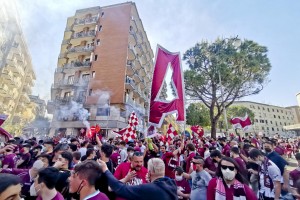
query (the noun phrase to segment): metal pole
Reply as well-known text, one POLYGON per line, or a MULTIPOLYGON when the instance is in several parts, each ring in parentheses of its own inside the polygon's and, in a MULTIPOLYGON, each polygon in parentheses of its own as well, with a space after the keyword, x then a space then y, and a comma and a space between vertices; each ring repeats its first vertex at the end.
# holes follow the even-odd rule
MULTIPOLYGON (((223 92, 223 88, 222 83, 220 70, 218 70, 219 79, 219 83, 221 88, 221 96, 222 102, 225 102, 224 101, 223 92)), ((224 104, 225 103, 223 103, 223 107, 224 117, 226 119, 224 119, 226 127, 226 131, 228 131, 228 127, 227 116, 226 108, 224 104)))

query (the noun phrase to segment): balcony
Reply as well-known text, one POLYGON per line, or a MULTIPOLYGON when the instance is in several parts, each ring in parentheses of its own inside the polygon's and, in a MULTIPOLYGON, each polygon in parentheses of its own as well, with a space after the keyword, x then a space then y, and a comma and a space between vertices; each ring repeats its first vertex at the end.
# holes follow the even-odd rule
POLYGON ((142 82, 142 78, 136 73, 134 75, 134 79, 136 83, 138 83, 142 82))
POLYGON ((134 46, 137 44, 137 39, 134 31, 132 30, 128 33, 130 33, 129 36, 129 43, 134 46))
POLYGON ((95 30, 91 30, 86 32, 82 32, 74 33, 71 37, 71 39, 81 38, 90 37, 94 37, 96 36, 96 32, 95 30))
POLYGON ((76 61, 74 62, 64 64, 62 68, 56 68, 59 69, 65 72, 70 72, 80 70, 89 70, 91 66, 91 62, 87 61, 85 62, 76 61))
POLYGON ((134 63, 133 62, 128 60, 127 63, 126 67, 127 66, 126 74, 130 76, 132 76, 133 75, 135 71, 134 67, 134 63))
POLYGON ((75 19, 74 26, 77 26, 89 24, 97 23, 98 19, 98 16, 93 16, 95 17, 91 17, 82 19, 75 19))
POLYGON ((22 102, 18 104, 16 110, 16 112, 21 113, 23 112, 26 107, 24 103, 22 103, 22 102))
POLYGON ((132 46, 129 46, 128 51, 128 57, 127 55, 128 59, 128 60, 132 61, 136 59, 135 53, 134 52, 132 48, 130 47, 132 46))
POLYGON ((68 96, 64 97, 56 97, 55 101, 53 102, 56 104, 67 104, 71 102, 72 100, 73 102, 73 96, 68 96))
POLYGON ((89 80, 81 80, 75 79, 77 80, 62 80, 57 82, 52 85, 52 89, 58 89, 58 88, 60 89, 72 87, 84 87, 88 86, 89 80))
POLYGON ((29 103, 30 101, 30 99, 27 93, 22 93, 21 96, 21 100, 26 103, 29 103))
POLYGON ((76 47, 72 47, 66 51, 68 52, 66 53, 77 53, 88 52, 92 52, 94 50, 94 46, 80 46, 76 47))
POLYGON ((127 76, 125 79, 125 88, 130 90, 134 90, 135 88, 135 81, 131 78, 127 76))
POLYGON ((4 80, 6 80, 10 82, 12 81, 14 77, 12 71, 8 70, 5 70, 2 72, 4 80))
POLYGON ((2 84, 1 86, 0 84, 0 93, 1 93, 5 94, 9 92, 9 88, 6 84, 2 84))
POLYGON ((23 88, 23 92, 28 93, 26 94, 31 94, 32 93, 32 89, 30 85, 28 84, 24 84, 23 88))

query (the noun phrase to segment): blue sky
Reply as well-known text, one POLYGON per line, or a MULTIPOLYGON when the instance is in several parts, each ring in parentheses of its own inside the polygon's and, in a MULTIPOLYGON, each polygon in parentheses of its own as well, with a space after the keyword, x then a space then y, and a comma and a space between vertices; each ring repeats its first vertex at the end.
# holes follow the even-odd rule
MULTIPOLYGON (((269 77, 270 82, 260 94, 243 99, 282 106, 288 106, 297 104, 295 95, 300 91, 300 56, 299 52, 300 40, 300 1, 264 0, 191 0, 182 1, 176 0, 136 0, 136 4, 153 50, 157 50, 155 45, 160 44, 169 50, 183 53, 197 42, 204 40, 213 41, 218 37, 227 37, 239 35, 239 37, 254 40, 260 44, 268 47, 272 69, 269 77)), ((66 23, 67 17, 74 15, 76 9, 98 6, 104 6, 124 2, 117 0, 47 0, 17 0, 19 4, 21 22, 31 55, 37 78, 35 84, 34 93, 47 100, 50 98, 50 88, 53 81, 53 74, 55 70, 66 23)), ((183 63, 185 70, 187 66, 183 63)))

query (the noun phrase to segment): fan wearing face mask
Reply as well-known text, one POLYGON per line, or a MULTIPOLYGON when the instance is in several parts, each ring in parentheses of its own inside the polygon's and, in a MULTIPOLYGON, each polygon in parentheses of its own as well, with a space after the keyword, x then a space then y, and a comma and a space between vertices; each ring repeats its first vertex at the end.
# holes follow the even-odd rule
POLYGON ((251 190, 247 183, 246 179, 241 175, 238 165, 234 159, 227 157, 223 157, 220 162, 218 166, 216 174, 216 178, 211 179, 208 185, 207 191, 208 197, 207 195, 207 200, 257 200, 255 193, 251 190))
POLYGON ((175 182, 177 186, 177 191, 178 199, 187 200, 188 200, 190 196, 191 190, 190 186, 187 180, 183 177, 183 173, 184 171, 182 167, 177 167, 175 170, 175 182))
POLYGON ((38 195, 37 200, 64 200, 64 198, 55 188, 55 186, 58 180, 59 176, 59 170, 53 167, 49 167, 39 171, 38 176, 35 180, 33 185, 33 189, 34 189, 36 194, 38 195))

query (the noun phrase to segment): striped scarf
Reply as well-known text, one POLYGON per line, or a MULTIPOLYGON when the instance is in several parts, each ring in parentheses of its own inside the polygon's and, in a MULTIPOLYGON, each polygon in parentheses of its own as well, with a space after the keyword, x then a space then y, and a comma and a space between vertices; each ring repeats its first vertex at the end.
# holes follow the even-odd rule
MULTIPOLYGON (((244 188, 244 185, 237 180, 235 180, 233 184, 234 191, 233 194, 233 199, 236 200, 246 200, 246 196, 244 188)), ((215 199, 218 200, 226 200, 226 192, 224 184, 222 179, 220 178, 217 179, 216 192, 215 199)))

